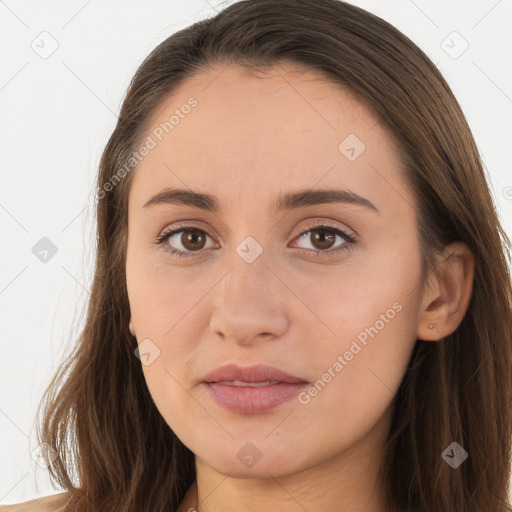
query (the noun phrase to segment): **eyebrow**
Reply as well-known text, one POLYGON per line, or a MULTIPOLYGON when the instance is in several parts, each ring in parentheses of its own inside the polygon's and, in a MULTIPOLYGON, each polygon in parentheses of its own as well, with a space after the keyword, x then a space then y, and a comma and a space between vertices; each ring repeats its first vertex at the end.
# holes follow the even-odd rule
MULTIPOLYGON (((284 195, 280 195, 277 199, 271 202, 270 209, 275 214, 282 212, 314 205, 334 203, 339 203, 352 204, 364 207, 380 214, 380 210, 369 200, 349 190, 341 189, 321 189, 311 190, 307 189, 288 193, 284 195)), ((161 204, 181 204, 199 209, 216 213, 220 211, 220 207, 218 199, 214 196, 206 193, 201 193, 184 189, 177 189, 167 188, 152 197, 144 204, 143 208, 161 204)))

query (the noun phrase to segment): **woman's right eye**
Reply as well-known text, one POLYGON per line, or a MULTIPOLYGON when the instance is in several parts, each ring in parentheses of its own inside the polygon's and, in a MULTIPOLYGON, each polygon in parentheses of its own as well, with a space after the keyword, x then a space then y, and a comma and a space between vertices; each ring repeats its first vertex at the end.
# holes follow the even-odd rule
POLYGON ((156 242, 158 244, 163 244, 164 250, 175 256, 182 257, 194 256, 204 248, 204 242, 209 236, 204 230, 191 226, 181 226, 178 228, 165 231, 157 237, 156 242), (181 248, 176 249, 166 241, 171 240, 181 246, 181 248), (181 233, 184 233, 180 236, 177 236, 181 233))

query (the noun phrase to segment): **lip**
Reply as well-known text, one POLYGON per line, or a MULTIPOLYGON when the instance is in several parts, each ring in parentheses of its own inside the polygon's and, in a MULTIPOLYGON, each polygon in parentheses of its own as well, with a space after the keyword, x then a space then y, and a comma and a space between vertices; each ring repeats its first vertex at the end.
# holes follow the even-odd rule
POLYGON ((259 364, 251 366, 245 367, 234 364, 228 364, 218 368, 204 377, 202 382, 210 383, 214 382, 231 381, 237 380, 252 383, 271 381, 294 384, 301 383, 308 383, 304 379, 290 374, 276 367, 263 364, 259 364))
POLYGON ((261 364, 248 367, 242 367, 231 363, 215 370, 203 378, 202 384, 206 387, 211 396, 218 404, 231 411, 241 413, 252 414, 265 412, 285 402, 290 400, 310 383, 301 378, 274 367, 261 364))

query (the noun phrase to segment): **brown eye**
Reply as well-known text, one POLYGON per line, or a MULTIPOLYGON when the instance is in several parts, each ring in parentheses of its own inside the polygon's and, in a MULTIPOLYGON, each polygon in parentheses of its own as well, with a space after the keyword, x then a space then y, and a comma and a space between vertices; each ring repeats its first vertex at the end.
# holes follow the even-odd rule
POLYGON ((293 247, 297 247, 308 256, 312 254, 320 258, 327 258, 336 256, 349 249, 354 248, 357 243, 356 237, 340 227, 320 222, 308 225, 295 239, 293 247), (304 243, 308 244, 305 247, 304 243))
MULTIPOLYGON (((192 256, 198 256, 202 254, 204 249, 220 246, 212 241, 208 247, 207 241, 212 238, 203 230, 192 226, 179 226, 178 228, 166 230, 155 239, 156 244, 162 244, 163 248, 173 256, 183 257, 192 256)), ((315 224, 307 230, 302 232, 296 239, 305 241, 309 243, 310 247, 305 249, 299 248, 315 255, 327 257, 352 247, 356 244, 356 238, 341 228, 328 225, 319 224, 315 224), (335 244, 338 238, 342 243, 335 244)))
POLYGON ((199 230, 183 230, 182 232, 183 234, 180 240, 184 248, 191 251, 195 251, 199 250, 203 248, 205 243, 205 237, 203 232, 199 230))
POLYGON ((321 228, 323 229, 318 229, 309 231, 311 240, 316 249, 330 249, 333 245, 335 243, 336 237, 334 230, 332 230, 321 228))
POLYGON ((333 253, 343 250, 347 248, 355 243, 355 238, 351 235, 340 228, 327 225, 316 225, 311 227, 306 231, 302 232, 297 239, 297 241, 305 241, 309 243, 309 252, 317 253, 319 256, 324 252, 326 256, 333 253), (338 238, 341 242, 335 245, 338 238))
MULTIPOLYGON (((208 238, 210 238, 208 234, 202 230, 192 226, 181 226, 173 230, 167 230, 156 238, 156 244, 162 244, 164 249, 174 256, 192 256, 199 255, 203 249, 207 248, 206 243, 208 238)), ((211 244, 210 247, 214 245, 216 244, 211 244)))

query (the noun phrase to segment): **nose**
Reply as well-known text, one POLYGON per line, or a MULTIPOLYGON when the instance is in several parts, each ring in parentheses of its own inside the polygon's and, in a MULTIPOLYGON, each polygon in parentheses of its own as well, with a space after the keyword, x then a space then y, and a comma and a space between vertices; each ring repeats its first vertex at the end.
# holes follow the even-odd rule
POLYGON ((248 263, 237 256, 233 257, 231 269, 212 291, 214 295, 214 303, 210 323, 210 330, 216 336, 240 345, 252 345, 259 340, 269 340, 281 337, 289 327, 289 317, 286 310, 287 291, 286 287, 267 264, 261 254, 254 262, 248 263))

